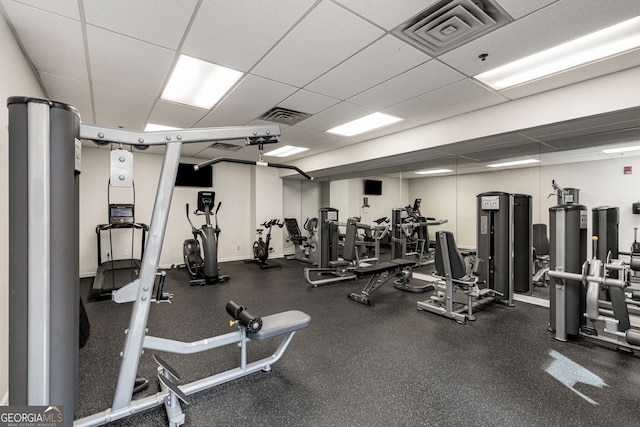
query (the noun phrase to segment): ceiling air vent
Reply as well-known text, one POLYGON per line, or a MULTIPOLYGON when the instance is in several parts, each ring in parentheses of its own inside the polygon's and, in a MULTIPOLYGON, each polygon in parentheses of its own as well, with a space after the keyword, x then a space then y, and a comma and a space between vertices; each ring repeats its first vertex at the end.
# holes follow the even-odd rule
POLYGON ((312 115, 310 114, 296 111, 280 107, 275 107, 258 117, 258 119, 274 122, 285 125, 293 125, 298 123, 310 117, 312 115))
POLYGON ((430 7, 394 29, 393 33, 405 41, 433 56, 437 56, 490 32, 512 21, 511 17, 492 0, 443 0, 430 7))
POLYGON ((234 152, 239 150, 243 148, 243 146, 235 145, 226 143, 216 142, 209 146, 209 148, 221 150, 232 151, 234 152))

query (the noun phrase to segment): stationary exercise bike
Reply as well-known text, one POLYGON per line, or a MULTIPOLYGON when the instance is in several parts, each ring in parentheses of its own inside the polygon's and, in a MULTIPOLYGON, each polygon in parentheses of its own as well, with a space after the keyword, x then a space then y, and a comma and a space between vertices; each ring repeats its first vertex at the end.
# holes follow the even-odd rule
POLYGON ((217 219, 217 214, 221 206, 221 202, 219 202, 213 214, 215 218, 215 227, 212 226, 211 219, 212 208, 215 201, 215 192, 207 191, 200 191, 198 194, 198 207, 194 214, 199 215, 204 215, 206 222, 199 229, 194 226, 190 219, 189 212, 189 203, 186 204, 186 215, 192 229, 193 238, 185 240, 183 244, 183 254, 185 265, 189 272, 192 278, 190 285, 205 285, 224 282, 231 277, 227 275, 219 275, 218 263, 217 259, 218 239, 221 230, 218 226, 217 219))
POLYGON ((257 239, 253 244, 253 259, 244 261, 247 262, 253 262, 258 264, 261 269, 276 268, 281 266, 280 264, 272 263, 270 264, 266 262, 273 248, 270 247, 271 233, 272 226, 277 226, 281 229, 284 225, 284 222, 281 222, 277 219, 272 219, 261 224, 264 228, 260 228, 256 230, 257 234, 257 239), (268 230, 266 241, 262 239, 262 234, 264 229, 268 230))

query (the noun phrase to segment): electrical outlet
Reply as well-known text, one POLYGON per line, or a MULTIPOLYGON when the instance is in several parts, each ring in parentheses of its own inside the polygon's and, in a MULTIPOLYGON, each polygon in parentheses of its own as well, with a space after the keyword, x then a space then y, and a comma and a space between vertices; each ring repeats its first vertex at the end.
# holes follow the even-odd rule
POLYGON ((236 250, 239 251, 240 251, 240 247, 241 246, 237 245, 236 250))
POLYGON ((126 256, 130 256, 130 249, 128 248, 124 248, 124 255, 126 256))

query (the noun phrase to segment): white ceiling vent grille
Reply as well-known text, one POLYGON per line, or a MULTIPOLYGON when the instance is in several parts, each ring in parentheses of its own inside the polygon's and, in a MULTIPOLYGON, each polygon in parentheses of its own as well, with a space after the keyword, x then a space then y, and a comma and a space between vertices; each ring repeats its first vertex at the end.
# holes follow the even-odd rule
POLYGON ((500 27, 511 21, 511 17, 492 0, 442 0, 394 29, 393 33, 407 42, 433 56, 438 56, 500 27))
POLYGON ((310 114, 296 111, 280 107, 275 107, 257 118, 264 120, 274 122, 285 125, 293 125, 298 123, 310 117, 312 115, 310 114))
POLYGON ((209 148, 220 150, 231 151, 235 152, 243 148, 243 146, 235 145, 226 143, 216 142, 209 146, 209 148))

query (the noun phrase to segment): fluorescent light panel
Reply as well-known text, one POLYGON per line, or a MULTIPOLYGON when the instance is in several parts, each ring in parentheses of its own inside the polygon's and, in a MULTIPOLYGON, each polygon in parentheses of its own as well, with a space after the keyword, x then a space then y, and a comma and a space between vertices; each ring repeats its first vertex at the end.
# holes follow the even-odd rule
POLYGON ((452 170, 448 169, 434 169, 430 170, 427 170, 414 172, 417 174, 424 175, 433 174, 446 173, 453 172, 452 170))
POLYGON ((189 105, 205 109, 211 109, 238 80, 242 77, 243 73, 187 56, 181 55, 174 69, 161 98, 167 100, 189 105))
POLYGON ((537 159, 525 159, 523 160, 513 161, 501 163, 486 165, 489 167, 503 167, 521 165, 535 163, 537 163, 541 161, 537 159))
POLYGON ((309 150, 307 149, 309 148, 290 146, 290 145, 286 145, 270 152, 263 154, 266 156, 287 157, 302 152, 309 150))
POLYGON ((154 131, 159 131, 178 130, 182 128, 180 128, 174 127, 156 124, 151 123, 147 123, 147 124, 144 130, 145 132, 154 131))
POLYGON ((640 16, 596 32, 532 55, 475 76, 475 78, 497 90, 513 86, 563 71, 618 54, 640 47, 640 16))
POLYGON ((621 147, 608 149, 604 149, 601 151, 607 154, 612 154, 625 152, 634 151, 640 150, 640 146, 631 146, 627 147, 621 147))
POLYGON ((353 136, 386 126, 401 121, 402 119, 381 113, 378 112, 327 130, 326 132, 346 136, 353 136))

